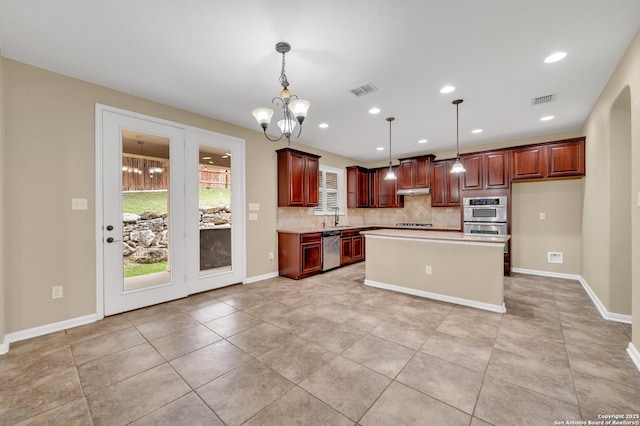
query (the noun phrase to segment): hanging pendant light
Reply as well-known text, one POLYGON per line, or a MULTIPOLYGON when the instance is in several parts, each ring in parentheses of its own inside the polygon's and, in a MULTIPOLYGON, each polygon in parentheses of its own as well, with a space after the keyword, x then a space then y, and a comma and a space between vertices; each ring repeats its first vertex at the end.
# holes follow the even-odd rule
POLYGON ((458 99, 451 102, 456 106, 456 146, 457 152, 456 159, 449 173, 463 173, 466 171, 460 160, 459 147, 459 113, 458 115, 459 104, 463 102, 463 99, 458 99))
POLYGON ((384 180, 395 180, 398 178, 397 177, 394 171, 393 172, 391 157, 391 122, 396 119, 393 117, 389 117, 385 120, 389 122, 389 168, 386 175, 385 174, 384 180))
POLYGON ((273 109, 267 108, 257 108, 252 111, 252 114, 263 130, 265 137, 271 141, 278 141, 285 137, 290 142, 291 135, 294 134, 295 127, 299 124, 299 128, 296 137, 300 136, 303 122, 310 106, 310 102, 302 99, 298 99, 297 95, 292 95, 288 88, 289 84, 285 71, 285 54, 290 51, 291 47, 288 43, 282 42, 276 43, 276 51, 282 54, 282 67, 279 81, 282 87, 280 96, 272 99, 273 104, 282 108, 284 118, 276 122, 282 134, 276 139, 272 139, 267 135, 266 130, 274 113, 273 109))

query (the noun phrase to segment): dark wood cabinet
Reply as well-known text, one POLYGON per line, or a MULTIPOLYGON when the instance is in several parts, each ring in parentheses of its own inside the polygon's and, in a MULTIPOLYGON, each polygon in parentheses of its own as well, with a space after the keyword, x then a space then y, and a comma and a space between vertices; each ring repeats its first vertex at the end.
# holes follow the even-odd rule
POLYGON ((585 138, 576 138, 571 139, 511 149, 511 178, 516 180, 578 177, 585 176, 585 138))
POLYGON ((357 166, 346 167, 347 173, 347 208, 362 208, 371 207, 372 177, 372 173, 370 169, 367 169, 357 166))
POLYGON ((317 206, 319 202, 319 160, 320 156, 306 153, 288 148, 277 150, 278 170, 278 207, 285 207, 290 206, 299 207, 317 206))
POLYGON ((461 161, 466 170, 461 176, 461 189, 465 191, 470 190, 504 189, 509 187, 510 183, 509 152, 507 149, 502 151, 488 152, 469 154, 461 156, 461 161))
MULTIPOLYGON (((385 180, 384 178, 388 171, 388 167, 376 169, 376 174, 373 195, 375 203, 374 207, 381 208, 403 207, 403 198, 397 195, 398 184, 398 180, 385 180)), ((394 166, 393 169, 397 177, 398 173, 398 166, 394 166)))
POLYGON ((429 155, 406 159, 399 159, 400 163, 398 169, 398 189, 428 188, 430 184, 430 168, 433 155, 429 155))
POLYGON ((547 151, 548 177, 585 176, 585 162, 584 139, 578 139, 547 145, 547 151))
POLYGON ((455 160, 444 160, 431 163, 431 201, 433 207, 439 207, 460 206, 460 174, 451 174, 450 171, 455 160))
POLYGON ((294 279, 299 279, 319 273, 322 268, 322 233, 317 233, 303 234, 280 232, 278 235, 278 257, 279 275, 294 279))
POLYGON ((538 145, 512 149, 511 151, 512 157, 512 168, 511 179, 543 179, 546 175, 546 164, 545 147, 538 145))
POLYGON ((341 250, 340 251, 341 265, 345 265, 358 262, 364 260, 364 236, 359 235, 359 230, 350 230, 346 231, 342 231, 340 245, 341 250))

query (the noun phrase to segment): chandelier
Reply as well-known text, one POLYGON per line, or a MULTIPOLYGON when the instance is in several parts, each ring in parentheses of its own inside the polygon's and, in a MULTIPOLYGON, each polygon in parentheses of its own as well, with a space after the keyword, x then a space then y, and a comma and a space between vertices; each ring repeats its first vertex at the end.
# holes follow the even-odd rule
POLYGON ((395 180, 398 178, 397 177, 394 171, 393 172, 391 157, 391 124, 395 119, 395 117, 389 117, 385 120, 389 122, 389 168, 384 178, 384 180, 395 180))
POLYGON ((304 121, 311 103, 307 100, 299 99, 297 95, 292 95, 288 88, 289 84, 285 71, 285 54, 290 51, 291 47, 288 43, 282 42, 276 43, 276 51, 282 54, 282 67, 279 80, 282 87, 280 96, 272 98, 272 104, 283 109, 283 118, 276 123, 280 129, 281 135, 277 139, 273 139, 268 136, 266 131, 274 112, 271 108, 256 108, 251 112, 263 130, 265 137, 271 141, 278 141, 285 137, 290 142, 290 138, 299 123, 299 127, 296 137, 300 137, 303 120, 304 121))

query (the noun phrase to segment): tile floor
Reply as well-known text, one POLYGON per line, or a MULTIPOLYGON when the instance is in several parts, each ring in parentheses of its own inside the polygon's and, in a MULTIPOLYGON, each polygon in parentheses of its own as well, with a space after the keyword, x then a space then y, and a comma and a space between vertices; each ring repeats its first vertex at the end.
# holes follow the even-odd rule
POLYGON ((602 320, 578 282, 520 275, 505 279, 507 314, 502 315, 370 288, 363 285, 364 265, 359 264, 297 282, 280 277, 244 286, 235 286, 104 319, 96 323, 13 344, 9 353, 0 357, 0 424, 109 425, 284 425, 293 424, 316 425, 555 425, 554 421, 597 420, 599 414, 640 414, 640 374, 625 352, 631 333, 630 326, 602 320))

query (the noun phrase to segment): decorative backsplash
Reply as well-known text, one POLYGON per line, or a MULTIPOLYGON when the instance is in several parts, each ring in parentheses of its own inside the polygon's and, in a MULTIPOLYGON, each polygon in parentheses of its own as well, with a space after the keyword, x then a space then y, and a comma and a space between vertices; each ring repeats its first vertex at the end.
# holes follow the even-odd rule
MULTIPOLYGON (((371 208, 349 209, 345 212, 340 212, 339 225, 393 224, 402 223, 431 223, 434 227, 445 228, 460 228, 460 207, 431 207, 431 194, 425 195, 417 195, 405 196, 404 203, 404 208, 387 208, 381 209, 371 208)), ((279 207, 277 218, 277 229, 322 228, 323 221, 328 226, 333 226, 334 215, 313 215, 313 208, 279 207)))

